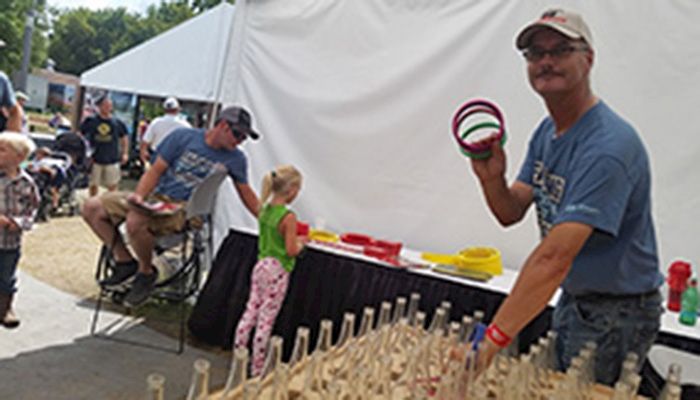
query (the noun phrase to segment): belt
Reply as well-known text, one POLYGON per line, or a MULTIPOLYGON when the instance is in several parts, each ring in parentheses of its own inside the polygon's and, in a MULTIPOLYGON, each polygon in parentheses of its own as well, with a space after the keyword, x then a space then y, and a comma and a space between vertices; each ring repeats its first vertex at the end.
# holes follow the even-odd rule
POLYGON ((647 292, 642 293, 630 294, 597 293, 593 292, 580 295, 574 295, 568 294, 573 298, 578 301, 585 301, 590 300, 594 301, 617 300, 628 300, 643 299, 651 297, 660 294, 659 290, 658 288, 647 292))

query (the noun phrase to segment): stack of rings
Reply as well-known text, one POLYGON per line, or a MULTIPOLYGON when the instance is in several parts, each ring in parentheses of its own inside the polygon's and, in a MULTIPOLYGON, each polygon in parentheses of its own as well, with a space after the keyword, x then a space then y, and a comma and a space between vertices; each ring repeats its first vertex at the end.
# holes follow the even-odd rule
POLYGON ((452 132, 460 147, 461 152, 466 156, 475 159, 484 159, 490 157, 491 153, 490 148, 490 141, 487 143, 471 143, 466 140, 469 135, 477 131, 484 129, 497 129, 494 139, 499 141, 502 147, 506 141, 506 135, 503 115, 499 108, 494 104, 486 100, 480 99, 475 99, 467 102, 460 107, 455 114, 452 121, 452 132), (460 132, 460 128, 467 118, 480 113, 490 114, 497 121, 487 121, 477 123, 460 132))

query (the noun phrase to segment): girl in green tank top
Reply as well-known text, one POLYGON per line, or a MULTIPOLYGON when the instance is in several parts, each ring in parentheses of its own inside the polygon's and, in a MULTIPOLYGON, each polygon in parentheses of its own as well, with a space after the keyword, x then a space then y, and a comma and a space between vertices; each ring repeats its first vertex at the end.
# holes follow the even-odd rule
POLYGON ((274 323, 283 303, 289 280, 289 274, 293 270, 296 257, 303 248, 304 242, 297 234, 297 217, 287 207, 296 197, 301 187, 301 175, 297 169, 289 165, 279 167, 263 177, 261 199, 263 206, 258 216, 259 230, 259 250, 258 261, 254 267, 251 278, 251 289, 244 313, 236 328, 234 344, 236 348, 248 346, 251 330, 255 327, 255 336, 253 344, 252 373, 255 376, 260 374, 264 365, 265 353, 274 323))

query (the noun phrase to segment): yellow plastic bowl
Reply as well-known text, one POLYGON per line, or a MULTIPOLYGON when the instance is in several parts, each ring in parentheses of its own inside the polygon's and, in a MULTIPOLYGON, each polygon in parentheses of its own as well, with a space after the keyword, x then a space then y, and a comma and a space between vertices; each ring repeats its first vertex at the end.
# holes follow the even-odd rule
POLYGON ((339 241, 338 235, 334 233, 329 231, 321 230, 311 229, 309 233, 309 239, 323 242, 327 242, 334 243, 339 241))
POLYGON ((485 272, 494 275, 500 275, 503 273, 503 269, 501 255, 498 249, 490 247, 469 247, 459 252, 456 261, 455 266, 459 269, 485 272))
POLYGON ((421 258, 426 261, 438 264, 456 265, 457 260, 458 256, 454 254, 446 254, 425 252, 421 254, 421 258))

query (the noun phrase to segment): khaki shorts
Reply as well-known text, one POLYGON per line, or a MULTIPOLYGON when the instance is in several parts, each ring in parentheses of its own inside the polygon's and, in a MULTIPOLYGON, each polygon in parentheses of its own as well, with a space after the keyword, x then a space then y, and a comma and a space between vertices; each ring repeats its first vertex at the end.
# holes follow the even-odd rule
POLYGON ((120 182, 121 174, 119 163, 109 164, 101 164, 93 163, 91 170, 89 181, 89 185, 94 187, 101 186, 110 187, 115 186, 120 182))
MULTIPOLYGON (((103 194, 99 198, 111 221, 116 225, 120 224, 126 220, 126 216, 128 212, 140 212, 135 210, 128 204, 127 199, 130 192, 126 192, 117 191, 103 194)), ((172 214, 150 216, 150 219, 148 228, 151 233, 156 236, 161 236, 181 231, 184 227, 186 222, 186 214, 184 208, 172 214)), ((174 201, 166 196, 156 194, 148 197, 146 201, 165 201, 173 203, 184 204, 182 201, 174 201)))

